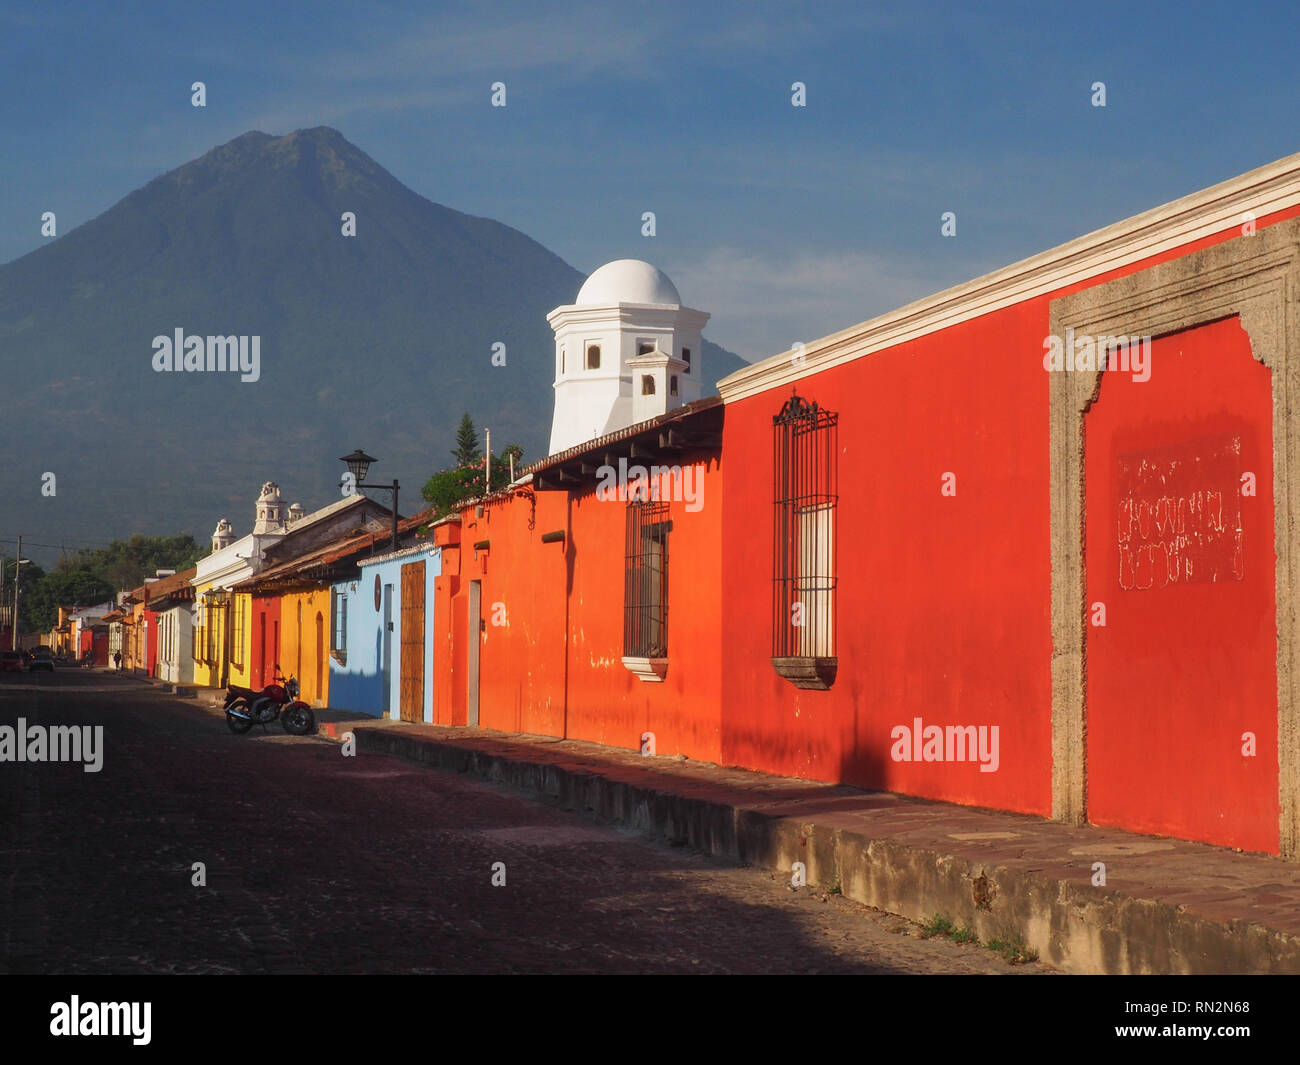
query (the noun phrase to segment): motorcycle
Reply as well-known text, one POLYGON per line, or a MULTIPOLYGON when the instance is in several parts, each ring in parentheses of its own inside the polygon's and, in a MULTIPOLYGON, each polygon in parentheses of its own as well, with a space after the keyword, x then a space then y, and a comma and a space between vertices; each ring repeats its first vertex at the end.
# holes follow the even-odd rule
POLYGON ((267 725, 279 717, 285 732, 295 735, 307 735, 315 729, 314 713, 306 703, 298 700, 299 686, 295 677, 285 678, 276 663, 275 680, 260 691, 233 685, 228 687, 224 705, 228 727, 237 735, 246 734, 255 724, 267 725))

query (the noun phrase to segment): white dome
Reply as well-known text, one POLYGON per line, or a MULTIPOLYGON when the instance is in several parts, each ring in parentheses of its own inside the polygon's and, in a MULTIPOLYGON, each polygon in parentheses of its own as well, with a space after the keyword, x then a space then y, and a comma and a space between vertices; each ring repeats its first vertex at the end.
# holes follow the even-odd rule
POLYGON ((593 272, 581 288, 575 302, 579 305, 603 305, 620 303, 681 305, 679 292, 667 275, 649 263, 633 259, 623 259, 608 263, 593 272))

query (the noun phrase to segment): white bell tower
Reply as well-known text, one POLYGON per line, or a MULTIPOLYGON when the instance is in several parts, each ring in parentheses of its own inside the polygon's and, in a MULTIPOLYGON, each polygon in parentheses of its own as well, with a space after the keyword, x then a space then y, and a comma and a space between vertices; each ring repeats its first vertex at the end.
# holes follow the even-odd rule
POLYGON ((224 549, 234 542, 233 528, 229 520, 223 517, 216 526, 212 538, 212 553, 214 554, 224 549))
POLYGON ((278 484, 274 482, 265 482, 262 487, 256 506, 256 516, 253 530, 254 534, 281 533, 285 528, 285 505, 281 497, 278 484))
POLYGON ((574 304, 556 308, 547 316, 556 337, 555 407, 549 453, 554 454, 699 399, 702 391, 702 330, 710 315, 683 305, 675 285, 663 272, 642 260, 626 259, 608 263, 594 272, 582 286, 574 304))

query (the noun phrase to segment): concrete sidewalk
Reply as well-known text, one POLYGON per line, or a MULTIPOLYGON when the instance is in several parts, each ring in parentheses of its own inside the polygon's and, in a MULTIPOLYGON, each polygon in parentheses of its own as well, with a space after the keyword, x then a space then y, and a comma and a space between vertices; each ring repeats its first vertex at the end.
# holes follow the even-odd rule
POLYGON ((356 734, 357 750, 389 753, 520 789, 538 798, 639 829, 666 841, 786 874, 803 861, 809 883, 840 891, 851 899, 922 923, 942 914, 974 930, 982 941, 1022 942, 1048 964, 1083 973, 1300 973, 1300 866, 1267 856, 1095 827, 1074 828, 1034 817, 997 812, 623 751, 575 741, 390 721, 326 710, 317 712, 322 735, 356 734), (1106 886, 1093 887, 1095 862, 1105 863, 1106 886))

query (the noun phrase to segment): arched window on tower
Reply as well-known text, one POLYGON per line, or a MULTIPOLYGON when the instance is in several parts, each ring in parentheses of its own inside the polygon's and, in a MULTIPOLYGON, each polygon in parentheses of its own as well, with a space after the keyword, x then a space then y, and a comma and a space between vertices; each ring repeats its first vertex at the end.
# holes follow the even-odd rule
POLYGON ((655 381, 653 375, 643 373, 641 383, 641 394, 646 396, 655 395, 655 381))
POLYGON ((600 364, 601 353, 599 344, 589 344, 586 349, 586 363, 587 369, 600 369, 600 364))

